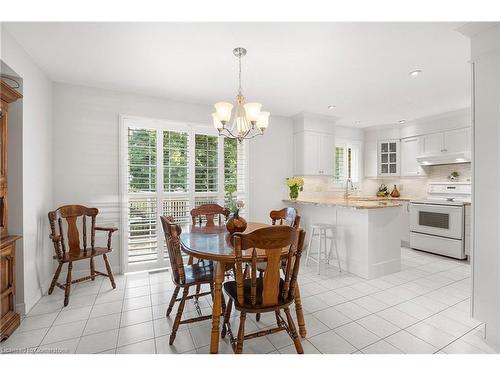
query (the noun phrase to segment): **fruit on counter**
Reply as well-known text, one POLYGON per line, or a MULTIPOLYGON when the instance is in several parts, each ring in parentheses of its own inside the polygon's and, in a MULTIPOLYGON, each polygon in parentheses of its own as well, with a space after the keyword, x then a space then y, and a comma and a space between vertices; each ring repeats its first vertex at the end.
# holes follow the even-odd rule
POLYGON ((381 184, 379 188, 377 193, 376 194, 377 197, 385 197, 389 194, 387 190, 387 186, 385 184, 381 184))
POLYGON ((390 197, 396 198, 400 197, 400 194, 399 190, 398 190, 396 185, 394 185, 393 191, 392 191, 390 195, 392 196, 390 197))

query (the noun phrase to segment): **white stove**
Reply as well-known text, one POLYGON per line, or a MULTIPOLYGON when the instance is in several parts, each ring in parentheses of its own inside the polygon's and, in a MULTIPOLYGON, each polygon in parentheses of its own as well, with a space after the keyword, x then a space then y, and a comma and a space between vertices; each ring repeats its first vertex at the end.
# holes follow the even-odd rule
POLYGON ((427 199, 411 201, 409 206, 410 210, 410 247, 421 250, 460 259, 466 259, 469 248, 469 235, 470 229, 468 212, 470 208, 471 194, 471 182, 459 183, 440 182, 438 183, 429 183, 427 193, 427 199))

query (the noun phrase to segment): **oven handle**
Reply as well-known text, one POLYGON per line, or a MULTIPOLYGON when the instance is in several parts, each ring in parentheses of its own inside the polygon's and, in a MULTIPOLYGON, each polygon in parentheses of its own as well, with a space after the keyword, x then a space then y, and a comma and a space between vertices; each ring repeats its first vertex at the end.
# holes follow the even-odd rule
POLYGON ((456 206, 443 204, 425 203, 410 203, 411 206, 426 207, 446 207, 450 209, 463 210, 463 206, 456 206))

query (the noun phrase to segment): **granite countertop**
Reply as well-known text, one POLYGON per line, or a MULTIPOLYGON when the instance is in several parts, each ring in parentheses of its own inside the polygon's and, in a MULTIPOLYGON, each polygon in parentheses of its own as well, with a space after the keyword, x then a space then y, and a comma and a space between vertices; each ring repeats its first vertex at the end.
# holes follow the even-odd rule
POLYGON ((350 195, 349 200, 373 201, 408 201, 417 200, 413 197, 400 197, 394 198, 390 196, 391 195, 385 197, 371 196, 362 196, 350 195))
POLYGON ((363 199, 363 197, 352 197, 345 199, 342 197, 336 197, 334 198, 322 198, 300 199, 295 201, 288 199, 284 199, 283 202, 294 204, 312 205, 329 207, 333 207, 337 206, 356 209, 374 209, 381 208, 402 207, 402 199, 398 199, 390 198, 392 199, 374 197, 374 199, 363 199))

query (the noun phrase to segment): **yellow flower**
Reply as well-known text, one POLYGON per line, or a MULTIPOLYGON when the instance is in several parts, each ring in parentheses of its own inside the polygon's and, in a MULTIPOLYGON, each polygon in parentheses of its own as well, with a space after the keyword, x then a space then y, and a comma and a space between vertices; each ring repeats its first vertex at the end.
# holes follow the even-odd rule
POLYGON ((296 176, 294 176, 290 178, 287 178, 287 185, 290 187, 297 186, 300 188, 302 188, 304 186, 304 182, 303 178, 296 176))

